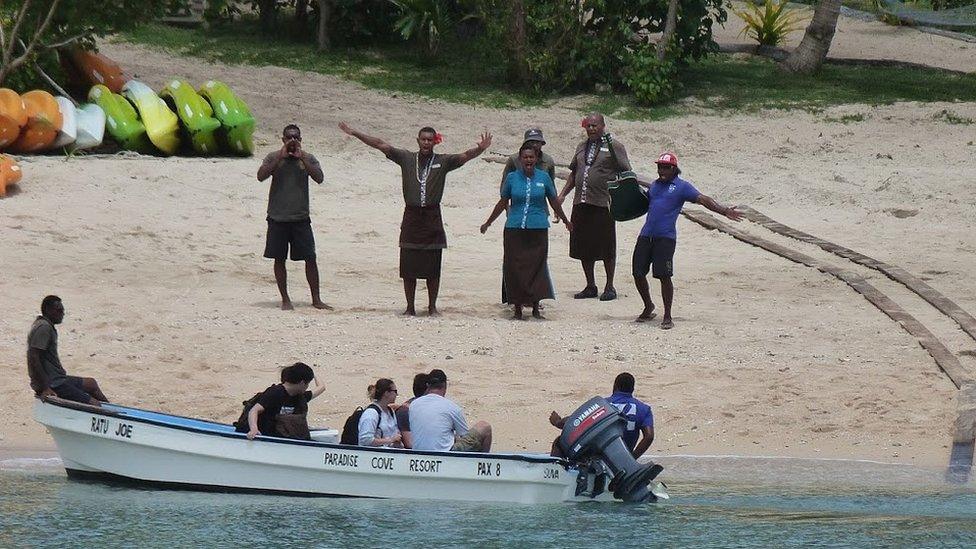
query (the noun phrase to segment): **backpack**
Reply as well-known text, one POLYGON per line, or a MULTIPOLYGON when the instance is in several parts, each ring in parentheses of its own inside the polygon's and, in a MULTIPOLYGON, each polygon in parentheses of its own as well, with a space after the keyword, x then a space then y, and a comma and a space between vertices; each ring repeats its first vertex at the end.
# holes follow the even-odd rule
POLYGON ((248 416, 251 409, 258 401, 264 392, 263 391, 257 393, 249 399, 242 402, 243 410, 237 421, 232 424, 238 432, 247 432, 249 428, 248 416))
MULTIPOLYGON (((346 420, 344 424, 340 440, 340 444, 349 445, 359 445, 359 423, 361 416, 365 410, 363 407, 357 407, 353 412, 346 420)), ((381 410, 375 403, 371 403, 365 409, 374 408, 381 416, 381 410)))

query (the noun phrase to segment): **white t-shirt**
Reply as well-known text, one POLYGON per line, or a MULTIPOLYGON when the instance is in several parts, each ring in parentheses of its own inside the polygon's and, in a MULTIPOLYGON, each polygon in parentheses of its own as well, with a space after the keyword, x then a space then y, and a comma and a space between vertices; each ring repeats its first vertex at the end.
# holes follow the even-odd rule
POLYGON ((413 449, 431 451, 450 451, 455 442, 455 435, 464 436, 469 430, 461 408, 451 400, 437 394, 432 393, 419 397, 412 401, 409 407, 409 419, 413 444, 413 449))
MULTIPOLYGON (((398 432, 397 422, 393 413, 389 408, 385 409, 382 414, 378 414, 375 408, 371 407, 367 407, 361 414, 358 426, 359 439, 358 441, 360 446, 373 446, 373 442, 374 438, 389 438, 398 432)), ((389 444, 385 444, 382 446, 389 446, 389 444)), ((380 405, 375 402, 373 404, 380 405)))

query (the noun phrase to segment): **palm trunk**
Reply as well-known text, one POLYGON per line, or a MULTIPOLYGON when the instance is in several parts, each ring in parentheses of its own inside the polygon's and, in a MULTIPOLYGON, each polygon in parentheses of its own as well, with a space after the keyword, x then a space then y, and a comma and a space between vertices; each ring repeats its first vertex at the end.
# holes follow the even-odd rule
POLYGON ((321 51, 329 50, 331 47, 331 40, 328 29, 331 12, 331 0, 318 0, 319 12, 318 33, 317 37, 318 49, 321 51))
POLYGON ((511 30, 515 78, 521 87, 528 87, 530 83, 530 78, 527 61, 526 48, 526 25, 524 4, 522 0, 513 0, 511 14, 511 30))
POLYGON ((826 58, 835 32, 841 4, 841 0, 820 0, 816 8, 812 19, 799 46, 792 53, 780 66, 789 73, 810 74, 818 71, 826 58))
POLYGON ((676 28, 676 21, 678 4, 678 0, 669 0, 668 10, 666 17, 665 26, 660 41, 657 46, 657 57, 660 62, 665 60, 673 38, 676 28))

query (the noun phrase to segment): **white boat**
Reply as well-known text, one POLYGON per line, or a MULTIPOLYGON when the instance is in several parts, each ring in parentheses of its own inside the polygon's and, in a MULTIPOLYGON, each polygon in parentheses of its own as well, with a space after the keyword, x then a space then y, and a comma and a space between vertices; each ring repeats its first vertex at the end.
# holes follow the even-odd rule
POLYGON ((75 142, 77 134, 77 123, 76 108, 72 100, 64 96, 55 97, 62 116, 62 125, 57 137, 50 147, 53 149, 63 148, 75 142))
POLYGON ((76 139, 72 147, 73 150, 81 150, 93 148, 101 145, 103 140, 106 122, 106 116, 102 108, 95 104, 91 103, 85 103, 78 107, 76 111, 77 132, 76 139))
MULTIPOLYGON (((306 495, 536 503, 589 501, 596 475, 584 474, 580 483, 580 469, 564 460, 537 454, 430 452, 399 449, 373 448, 259 436, 252 441, 229 425, 109 404, 94 407, 52 398, 37 401, 34 407, 34 418, 46 427, 54 439, 69 476, 153 484, 163 487, 227 491, 292 493, 306 495)), ((605 491, 594 499, 613 500, 605 491)), ((655 495, 661 495, 661 483, 655 483, 655 495)))

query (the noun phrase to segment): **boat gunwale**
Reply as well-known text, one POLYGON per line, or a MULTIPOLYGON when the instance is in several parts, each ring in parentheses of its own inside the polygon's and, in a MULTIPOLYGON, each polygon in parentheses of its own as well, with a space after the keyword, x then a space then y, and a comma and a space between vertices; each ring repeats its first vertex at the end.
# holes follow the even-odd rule
MULTIPOLYGON (((367 447, 264 436, 259 434, 255 440, 262 442, 349 451, 360 451, 384 453, 399 455, 436 456, 458 458, 469 458, 520 461, 531 463, 557 465, 569 470, 571 463, 565 459, 549 456, 534 456, 518 454, 471 452, 431 451, 377 447, 367 447)), ((152 419, 130 416, 122 412, 67 400, 56 397, 45 396, 38 399, 43 403, 53 405, 57 407, 123 419, 131 421, 206 435, 235 439, 246 439, 246 433, 209 431, 204 429, 169 423, 152 419)), ((109 403, 113 407, 136 410, 160 415, 223 426, 228 425, 214 421, 123 406, 109 403)))

